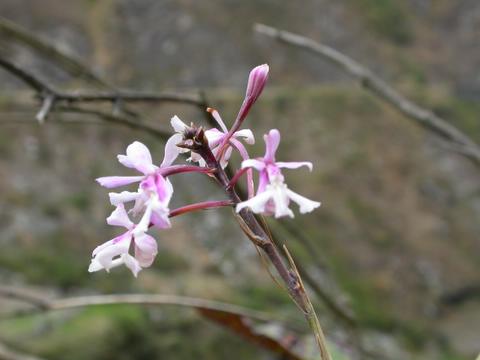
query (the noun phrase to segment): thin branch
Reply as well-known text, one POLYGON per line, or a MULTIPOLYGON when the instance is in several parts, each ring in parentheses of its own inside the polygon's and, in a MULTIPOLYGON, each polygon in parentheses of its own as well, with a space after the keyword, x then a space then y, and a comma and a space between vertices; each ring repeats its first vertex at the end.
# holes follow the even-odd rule
MULTIPOLYGON (((67 108, 76 109, 69 104, 76 103, 106 102, 117 103, 120 101, 125 102, 169 102, 189 104, 199 107, 205 106, 204 100, 201 96, 193 94, 181 94, 172 92, 156 93, 124 91, 104 92, 70 92, 57 89, 31 72, 15 64, 4 58, 0 57, 0 66, 13 75, 14 75, 36 91, 37 95, 42 101, 42 106, 36 117, 41 123, 49 114, 55 104, 62 103, 67 103, 62 107, 65 112, 67 108)), ((116 111, 113 115, 116 120, 119 118, 128 118, 130 123, 134 121, 131 116, 121 116, 116 111)))
POLYGON ((90 92, 86 91, 62 92, 57 94, 59 100, 71 102, 113 102, 117 101, 132 102, 154 102, 156 103, 163 102, 182 103, 196 105, 204 105, 203 101, 199 95, 195 94, 182 94, 171 92, 158 93, 150 92, 136 92, 125 90, 119 90, 115 92, 90 92))
POLYGON ((48 94, 43 100, 42 106, 39 112, 37 113, 36 118, 37 121, 42 124, 52 108, 54 104, 56 97, 54 94, 48 94))
POLYGON ((54 91, 49 84, 42 80, 34 74, 25 70, 13 63, 4 58, 0 57, 0 67, 4 68, 7 71, 14 75, 21 80, 27 85, 31 87, 39 93, 46 91, 49 93, 54 93, 54 91))
POLYGON ((67 71, 73 75, 82 77, 91 82, 109 88, 114 88, 100 77, 80 60, 76 58, 72 55, 68 55, 57 47, 44 41, 39 37, 20 26, 0 16, 0 33, 10 40, 14 40, 27 46, 48 58, 61 64, 67 71))
POLYGON ((33 306, 40 311, 49 311, 62 310, 81 307, 100 305, 135 304, 142 305, 175 305, 185 307, 189 307, 226 312, 261 321, 278 321, 268 314, 232 304, 220 302, 199 298, 172 295, 158 294, 128 294, 108 295, 84 296, 56 299, 50 300, 38 295, 33 295, 19 289, 4 286, 0 286, 0 296, 25 302, 33 306))
POLYGON ((43 360, 40 358, 29 354, 21 353, 19 352, 10 348, 4 344, 0 343, 0 359, 5 360, 43 360))
POLYGON ((306 50, 327 60, 358 79, 361 85, 408 117, 416 122, 423 127, 433 132, 444 139, 456 145, 459 153, 472 160, 478 165, 480 165, 480 148, 478 144, 467 135, 442 118, 438 116, 431 111, 418 105, 407 99, 367 68, 351 58, 330 47, 317 42, 311 39, 292 33, 261 24, 256 24, 254 28, 259 33, 266 35, 286 44, 295 46, 301 49, 306 50))
POLYGON ((133 119, 127 115, 114 114, 98 110, 79 107, 67 106, 57 106, 55 109, 56 112, 69 113, 91 115, 95 116, 104 121, 128 127, 133 129, 146 131, 146 132, 166 141, 171 135, 170 132, 161 130, 157 128, 151 126, 146 123, 140 122, 136 119, 133 119))
MULTIPOLYGON (((131 304, 151 306, 164 305, 180 306, 195 309, 202 317, 219 324, 256 345, 270 351, 281 355, 290 360, 303 360, 292 351, 289 345, 283 343, 283 341, 257 331, 251 320, 255 320, 264 323, 274 323, 281 324, 284 329, 291 330, 292 326, 287 326, 283 321, 266 313, 246 308, 232 304, 191 297, 161 294, 129 294, 85 296, 48 300, 40 296, 31 295, 15 288, 0 286, 0 296, 4 296, 25 302, 35 307, 32 311, 17 313, 22 315, 38 312, 65 310, 91 306, 131 304)), ((36 360, 33 358, 7 357, 6 360, 36 360)), ((0 360, 2 357, 2 349, 0 343, 0 360)))

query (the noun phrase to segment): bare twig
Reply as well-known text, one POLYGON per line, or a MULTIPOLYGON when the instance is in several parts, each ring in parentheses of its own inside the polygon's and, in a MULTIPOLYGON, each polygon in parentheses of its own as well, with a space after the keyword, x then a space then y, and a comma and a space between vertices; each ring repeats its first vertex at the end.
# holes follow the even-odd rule
POLYGON ((27 30, 16 24, 0 16, 0 34, 2 34, 10 40, 14 40, 27 46, 48 58, 49 59, 61 64, 67 71, 73 75, 82 77, 91 82, 108 88, 112 88, 112 86, 102 79, 79 59, 77 59, 72 55, 68 55, 55 46, 41 39, 27 30))
MULTIPOLYGON (((47 300, 43 297, 29 294, 16 288, 0 286, 0 295, 22 301, 34 306, 33 310, 20 313, 21 314, 50 311, 67 310, 82 307, 105 305, 112 305, 131 304, 152 306, 163 305, 179 306, 195 309, 202 317, 219 324, 241 336, 256 345, 270 351, 281 355, 290 360, 303 360, 292 351, 289 345, 268 335, 256 331, 251 320, 281 324, 284 329, 292 329, 280 320, 268 314, 232 304, 197 298, 173 295, 157 294, 129 294, 86 296, 47 300)), ((6 357, 7 360, 34 360, 34 358, 6 357)), ((0 343, 0 359, 3 357, 2 348, 0 343)))
POLYGON ((149 125, 145 122, 140 122, 136 119, 133 119, 127 115, 113 114, 108 112, 92 109, 82 107, 66 106, 57 106, 55 110, 59 112, 68 113, 73 113, 80 114, 91 115, 95 116, 104 121, 128 127, 133 129, 145 131, 163 140, 167 140, 171 135, 171 133, 167 131, 164 131, 149 125))
POLYGON ((140 122, 127 114, 124 115, 104 112, 97 110, 71 106, 71 103, 96 102, 135 101, 178 102, 200 106, 205 105, 201 97, 194 95, 188 95, 173 93, 160 93, 162 94, 125 92, 124 93, 110 92, 89 93, 83 92, 67 92, 56 89, 51 85, 28 70, 24 69, 1 57, 0 58, 0 66, 21 80, 27 85, 34 89, 42 101, 42 106, 36 117, 39 122, 43 122, 53 108, 55 104, 62 103, 65 105, 55 107, 55 110, 66 112, 71 112, 94 115, 106 121, 117 123, 134 128, 146 130, 164 139, 168 138, 169 134, 140 122))
POLYGON ((431 131, 441 137, 445 140, 454 144, 458 152, 480 165, 480 146, 467 135, 442 118, 438 116, 431 111, 416 104, 404 97, 371 71, 351 58, 330 47, 317 42, 311 39, 292 33, 261 24, 255 24, 255 30, 260 33, 271 37, 279 41, 299 48, 320 56, 329 61, 335 65, 340 67, 349 74, 355 77, 360 81, 361 85, 408 117, 416 122, 423 127, 431 131))
POLYGON ((21 353, 19 352, 10 348, 4 344, 0 343, 0 359, 3 360, 43 360, 40 358, 29 354, 21 353))

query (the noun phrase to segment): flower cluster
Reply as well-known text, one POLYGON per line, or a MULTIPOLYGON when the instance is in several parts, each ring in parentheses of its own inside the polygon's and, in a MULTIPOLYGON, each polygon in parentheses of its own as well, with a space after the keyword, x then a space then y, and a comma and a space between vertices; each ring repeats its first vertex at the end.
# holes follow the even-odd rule
POLYGON ((254 144, 255 140, 252 131, 248 129, 240 129, 251 108, 262 92, 268 77, 269 66, 265 64, 253 69, 250 74, 244 99, 234 123, 229 130, 216 109, 207 109, 219 127, 205 130, 187 125, 175 115, 170 121, 175 133, 167 140, 163 162, 158 166, 153 164, 150 152, 144 144, 136 141, 128 146, 125 155, 118 155, 118 161, 125 166, 136 170, 142 175, 136 176, 114 176, 97 178, 97 183, 108 188, 114 188, 139 182, 137 191, 113 192, 109 194, 111 204, 116 207, 107 220, 108 225, 124 227, 127 232, 97 247, 93 252, 89 271, 108 270, 124 263, 136 277, 140 270, 151 265, 157 253, 157 244, 154 238, 147 233, 150 227, 165 229, 171 227, 170 216, 195 210, 234 204, 239 215, 246 211, 278 217, 295 216, 289 207, 290 201, 297 203, 301 213, 307 213, 318 207, 320 203, 308 199, 290 190, 285 183, 281 168, 295 169, 304 166, 312 170, 312 164, 308 162, 278 162, 275 157, 280 141, 280 132, 274 128, 264 136, 266 151, 263 158, 251 159, 244 144, 254 144), (248 199, 242 202, 236 201, 211 201, 190 205, 170 212, 169 204, 173 194, 173 187, 167 176, 184 172, 220 173, 227 166, 234 151, 238 152, 243 159, 241 168, 230 182, 221 184, 228 193, 242 175, 246 173, 247 179, 248 199), (187 138, 192 134, 201 134, 201 140, 207 149, 210 161, 193 147, 186 146, 187 138), (172 165, 179 155, 190 152, 188 161, 199 164, 194 166, 182 165, 172 165), (259 172, 257 190, 254 192, 253 168, 259 172), (139 220, 136 224, 130 219, 129 214, 139 220), (134 203, 127 212, 126 208, 127 203, 134 203))

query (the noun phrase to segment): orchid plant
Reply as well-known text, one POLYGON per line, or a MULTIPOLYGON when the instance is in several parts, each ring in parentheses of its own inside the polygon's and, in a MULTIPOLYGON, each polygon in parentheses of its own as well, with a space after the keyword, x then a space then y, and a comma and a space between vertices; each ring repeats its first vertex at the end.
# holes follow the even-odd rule
POLYGON ((193 124, 187 125, 176 115, 170 120, 174 133, 166 142, 163 160, 159 166, 154 164, 149 149, 142 143, 135 141, 127 147, 125 155, 118 155, 118 162, 139 172, 138 176, 110 176, 96 179, 99 184, 107 188, 115 188, 139 182, 137 191, 110 192, 109 199, 115 209, 107 219, 107 224, 126 228, 126 232, 97 247, 93 252, 89 271, 94 272, 103 269, 107 271, 122 264, 128 267, 136 277, 142 269, 151 266, 157 253, 157 243, 148 232, 150 228, 164 229, 172 227, 170 218, 193 211, 228 206, 233 208, 236 218, 244 232, 255 245, 260 248, 276 269, 289 294, 305 315, 314 332, 322 354, 322 359, 329 359, 318 320, 291 258, 287 251, 290 267, 286 264, 274 243, 264 221, 259 221, 258 215, 281 217, 294 217, 294 213, 290 207, 291 202, 298 204, 300 213, 308 213, 320 206, 320 202, 311 200, 289 189, 281 169, 296 169, 302 167, 312 170, 312 162, 282 162, 276 160, 276 152, 280 143, 280 130, 271 129, 264 137, 266 149, 263 158, 251 158, 246 146, 255 143, 254 133, 249 129, 240 129, 253 105, 262 93, 268 78, 269 68, 266 64, 255 67, 250 73, 245 96, 237 116, 229 130, 216 109, 206 108, 220 128, 205 129, 193 124), (203 173, 216 181, 226 195, 226 200, 208 201, 188 205, 171 210, 169 206, 174 192, 169 176, 189 172, 203 173), (225 170, 234 151, 238 152, 242 159, 241 167, 230 178, 225 170), (246 199, 241 199, 236 190, 237 182, 246 175, 247 189, 246 199), (173 164, 181 154, 187 154, 187 164, 173 164), (258 171, 258 184, 255 191, 253 170, 258 171), (136 223, 129 218, 130 213, 136 223), (126 203, 132 206, 127 210, 126 203), (133 249, 133 256, 128 252, 133 249))

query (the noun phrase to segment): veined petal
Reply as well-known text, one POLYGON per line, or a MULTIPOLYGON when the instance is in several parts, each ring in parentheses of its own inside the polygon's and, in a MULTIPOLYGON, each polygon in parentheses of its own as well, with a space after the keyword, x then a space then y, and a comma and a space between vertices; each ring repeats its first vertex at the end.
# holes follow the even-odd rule
POLYGON ((222 168, 226 168, 226 167, 231 156, 233 151, 233 149, 230 145, 225 151, 223 154, 222 158, 220 160, 220 164, 222 168))
POLYGON ((308 167, 308 168, 311 172, 313 168, 313 166, 311 162, 276 162, 275 164, 280 168, 296 169, 297 168, 304 166, 308 167))
POLYGON ((255 143, 255 140, 253 132, 249 129, 243 129, 236 132, 235 132, 233 136, 238 138, 239 137, 244 138, 244 139, 246 143, 251 145, 255 143))
POLYGON ((288 208, 289 202, 289 198, 287 194, 288 189, 285 184, 281 183, 279 184, 275 184, 267 186, 267 190, 271 189, 273 196, 273 200, 275 207, 274 211, 275 213, 275 218, 286 216, 293 218, 294 216, 293 212, 288 208))
POLYGON ((124 204, 119 204, 116 208, 106 220, 108 225, 117 226, 121 226, 130 229, 132 228, 134 224, 133 223, 129 218, 127 214, 123 205, 124 204))
POLYGON ((255 213, 264 213, 265 211, 265 206, 272 196, 271 192, 267 190, 259 194, 258 194, 250 199, 243 202, 237 204, 236 207, 236 213, 240 212, 244 208, 248 207, 255 213))
POLYGON ((151 203, 147 203, 145 211, 141 219, 133 231, 133 235, 136 237, 141 235, 140 234, 145 232, 148 230, 151 220, 152 208, 151 203))
POLYGON ((152 163, 152 158, 149 150, 142 142, 135 141, 127 147, 126 155, 118 155, 117 157, 120 163, 129 168, 134 168, 139 171, 146 175, 154 171, 155 171, 156 167, 152 163))
POLYGON ((187 126, 176 114, 175 116, 171 118, 171 124, 175 131, 175 132, 179 133, 183 133, 187 126))
POLYGON ((319 202, 313 201, 294 192, 289 189, 287 189, 287 193, 289 198, 293 201, 299 205, 299 209, 302 214, 310 212, 319 207, 322 204, 319 202))
POLYGON ((228 130, 219 113, 216 109, 210 108, 208 108, 207 111, 210 112, 210 113, 216 122, 217 122, 221 129, 223 133, 227 133, 228 131, 228 130))
POLYGON ((276 129, 271 129, 268 134, 264 135, 264 140, 266 144, 266 152, 264 158, 267 162, 274 162, 275 160, 275 154, 278 148, 280 140, 280 132, 276 129))
POLYGON ((205 135, 208 141, 209 146, 211 149, 219 145, 220 143, 223 139, 225 135, 225 133, 224 133, 219 130, 215 128, 213 128, 206 131, 205 130, 205 135))
POLYGON ((104 268, 103 267, 94 257, 91 261, 90 266, 89 264, 88 272, 95 272, 100 270, 104 268))
POLYGON ((122 260, 125 265, 129 268, 135 277, 137 277, 142 268, 141 267, 139 263, 134 257, 127 253, 122 255, 122 260))
POLYGON ((124 203, 136 200, 136 199, 141 195, 137 192, 122 191, 121 193, 115 193, 113 192, 109 193, 109 197, 111 205, 116 206, 117 206, 124 203))
POLYGON ((158 248, 157 243, 153 237, 147 234, 142 234, 135 238, 135 257, 139 263, 143 267, 147 267, 151 265, 154 259, 158 252, 158 248))
POLYGON ((105 187, 108 188, 113 188, 130 184, 137 182, 138 182, 144 179, 144 176, 109 176, 107 177, 101 177, 96 179, 96 180, 100 185, 105 187))
MULTIPOLYGON (((102 267, 108 271, 114 266, 113 262, 115 257, 128 253, 128 250, 130 245, 130 241, 119 241, 117 242, 112 241, 109 245, 103 248, 94 255, 95 259, 102 267)), ((127 240, 127 237, 125 237, 125 238, 121 240, 127 240)), ((130 240, 132 238, 129 236, 130 240)))
POLYGON ((183 137, 181 133, 176 133, 170 137, 167 141, 165 147, 165 152, 163 161, 161 165, 161 167, 170 166, 176 159, 180 153, 186 152, 190 151, 188 149, 184 149, 177 146, 177 144, 181 142, 183 137))
POLYGON ((258 171, 261 171, 265 169, 265 164, 263 161, 256 159, 249 159, 242 161, 241 167, 244 168, 250 167, 254 168, 258 171))

